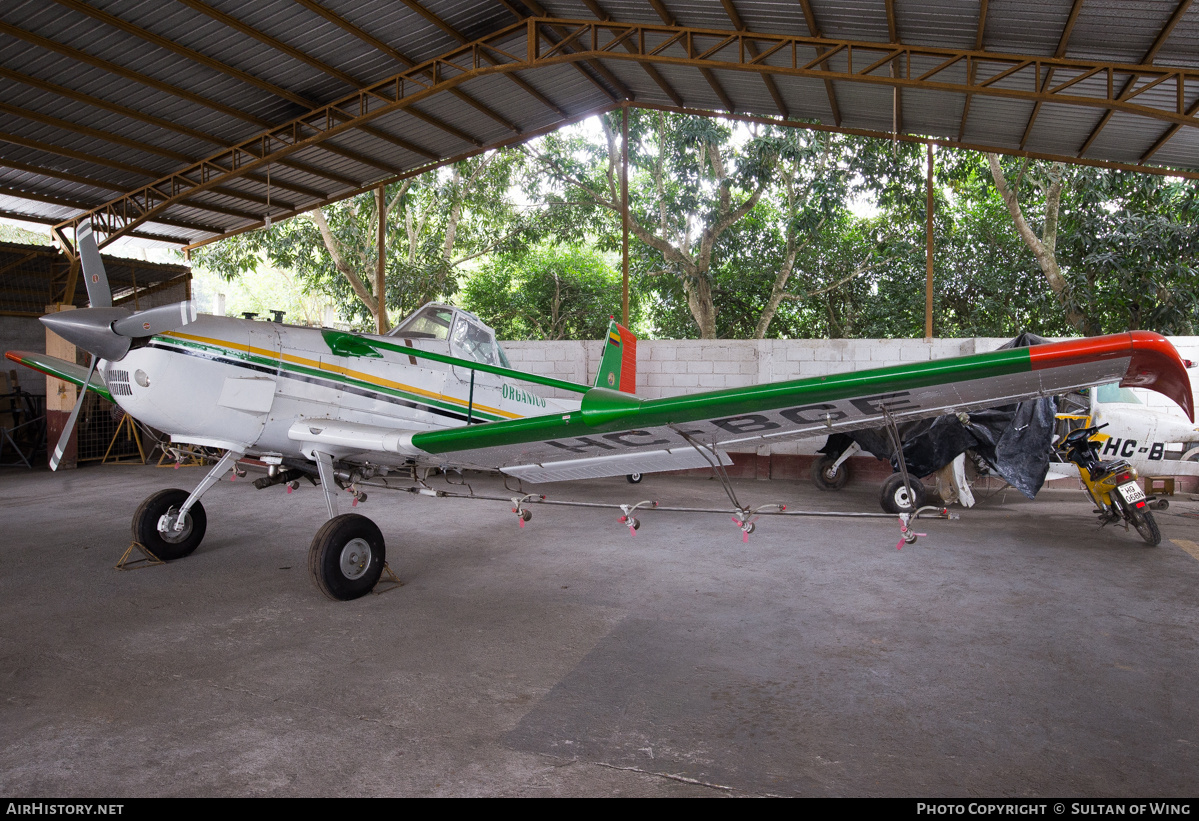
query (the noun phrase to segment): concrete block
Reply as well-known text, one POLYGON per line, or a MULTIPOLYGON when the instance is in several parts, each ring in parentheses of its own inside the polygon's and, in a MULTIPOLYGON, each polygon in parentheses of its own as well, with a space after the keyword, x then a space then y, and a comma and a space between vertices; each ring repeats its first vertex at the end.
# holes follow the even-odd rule
POLYGON ((688 387, 697 387, 699 384, 699 378, 697 374, 672 374, 673 385, 677 388, 688 387))
POLYGON ((716 389, 735 386, 728 384, 724 375, 716 374, 699 374, 699 388, 716 389))
POLYGON ((713 372, 713 362, 704 360, 690 361, 685 363, 687 372, 698 374, 709 374, 713 372))
POLYGON ((683 373, 687 372, 689 362, 674 360, 661 361, 661 372, 666 374, 683 373))
POLYGON ((927 361, 931 360, 932 345, 921 340, 904 340, 900 347, 901 356, 904 361, 914 362, 927 361))
POLYGON ((810 361, 814 359, 815 355, 816 346, 809 341, 805 340, 792 340, 785 348, 784 358, 789 361, 810 361))
POLYGON ((839 361, 843 361, 846 357, 847 349, 845 345, 838 345, 833 343, 844 342, 840 340, 828 340, 826 344, 822 345, 815 349, 813 360, 822 362, 839 361))

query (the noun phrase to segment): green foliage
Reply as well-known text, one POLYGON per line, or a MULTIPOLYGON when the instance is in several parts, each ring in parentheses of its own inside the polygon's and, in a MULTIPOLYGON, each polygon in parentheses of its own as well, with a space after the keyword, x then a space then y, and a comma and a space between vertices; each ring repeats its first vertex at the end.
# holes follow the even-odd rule
POLYGON ((1078 168, 1073 177, 1071 208, 1064 215, 1058 247, 1059 260, 1067 268, 1076 302, 1099 332, 1107 333, 1144 328, 1170 334, 1192 335, 1199 329, 1199 185, 1156 176, 1078 168))
MULTIPOLYGON (((927 148, 918 145, 629 109, 630 263, 635 316, 642 332, 665 337, 920 337, 924 331, 927 148), (863 200, 878 210, 864 217, 855 203, 863 200)), ((619 276, 608 259, 620 249, 620 114, 555 132, 520 148, 491 153, 387 187, 386 309, 402 316, 430 299, 450 299, 465 282, 460 300, 510 338, 593 338, 602 334, 608 314, 620 315, 619 276)), ((1179 334, 1199 333, 1199 185, 1163 177, 1066 166, 1056 227, 1056 260, 1066 287, 1056 296, 999 194, 984 155, 941 149, 934 155, 934 334, 1008 336, 1027 330, 1048 336, 1074 333, 1081 317, 1088 333, 1143 328, 1179 334)), ((197 254, 199 263, 225 277, 245 275, 267 265, 291 271, 305 292, 327 295, 359 328, 371 325, 378 208, 371 194, 323 208, 339 263, 312 217, 304 216, 208 247, 197 254)), ((1059 168, 1016 158, 1001 160, 1029 227, 1039 236, 1047 231, 1046 191, 1059 168)))
MULTIPOLYGON (((621 317, 622 311, 622 276, 605 255, 582 246, 556 244, 536 246, 524 253, 496 256, 469 278, 459 295, 462 304, 494 328, 500 339, 595 339, 604 337, 611 316, 621 317)), ((635 293, 630 293, 630 323, 635 326, 639 319, 639 301, 635 293)))

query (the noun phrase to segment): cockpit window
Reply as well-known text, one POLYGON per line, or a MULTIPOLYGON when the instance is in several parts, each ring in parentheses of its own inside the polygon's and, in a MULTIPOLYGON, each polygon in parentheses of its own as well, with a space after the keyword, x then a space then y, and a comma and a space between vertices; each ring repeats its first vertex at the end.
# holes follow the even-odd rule
POLYGON ((493 330, 468 311, 430 302, 389 332, 386 336, 447 341, 454 356, 504 368, 512 367, 501 346, 495 341, 493 330))
POLYGON ((1130 389, 1121 387, 1115 383, 1098 386, 1094 397, 1097 403, 1106 404, 1143 404, 1140 400, 1130 389))
POLYGON ((484 326, 476 324, 460 314, 454 325, 450 341, 452 354, 490 365, 498 364, 497 348, 491 331, 484 326))
POLYGON ((443 340, 447 339, 454 317, 453 309, 443 306, 427 306, 412 316, 399 326, 386 335, 390 336, 443 340))

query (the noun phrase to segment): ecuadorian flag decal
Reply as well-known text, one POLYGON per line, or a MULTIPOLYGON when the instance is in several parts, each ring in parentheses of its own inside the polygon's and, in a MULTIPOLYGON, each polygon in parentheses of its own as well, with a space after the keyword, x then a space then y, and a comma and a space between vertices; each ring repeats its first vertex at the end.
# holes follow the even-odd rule
POLYGON ((635 393, 636 373, 636 336, 613 319, 609 327, 607 338, 594 386, 629 393, 635 393))

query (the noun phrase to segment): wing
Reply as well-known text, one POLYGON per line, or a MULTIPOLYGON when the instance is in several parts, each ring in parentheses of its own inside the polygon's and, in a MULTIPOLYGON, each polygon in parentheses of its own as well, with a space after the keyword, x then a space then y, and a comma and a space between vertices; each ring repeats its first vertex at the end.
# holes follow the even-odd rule
MULTIPOLYGON (((71 383, 81 387, 87 377, 88 368, 66 360, 44 354, 19 351, 10 351, 5 354, 7 359, 45 374, 71 383)), ((113 398, 99 370, 92 375, 88 388, 102 397, 111 402, 113 398)))
POLYGON ((1166 338, 1144 331, 948 359, 652 400, 598 387, 584 394, 579 411, 415 433, 323 420, 308 420, 293 425, 291 438, 338 447, 340 454, 352 449, 405 457, 419 464, 496 469, 532 482, 552 481, 705 466, 714 453, 733 448, 751 448, 789 439, 887 424, 1002 405, 1086 386, 1114 382, 1157 390, 1174 399, 1193 420, 1193 401, 1184 364, 1166 338))

